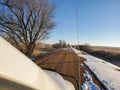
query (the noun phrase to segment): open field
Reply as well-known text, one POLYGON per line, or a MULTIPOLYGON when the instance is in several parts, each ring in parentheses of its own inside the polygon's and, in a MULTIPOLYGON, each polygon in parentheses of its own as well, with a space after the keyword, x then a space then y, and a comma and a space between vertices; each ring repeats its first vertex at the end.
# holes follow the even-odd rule
POLYGON ((108 47, 96 46, 90 46, 91 49, 95 51, 102 51, 114 53, 120 53, 120 47, 108 47))
POLYGON ((37 45, 36 43, 36 46, 33 52, 33 56, 35 57, 40 55, 41 54, 51 51, 55 50, 55 48, 54 48, 50 45, 46 44, 42 44, 38 43, 37 45))
POLYGON ((120 48, 116 47, 107 47, 93 46, 85 46, 80 48, 81 50, 86 52, 89 53, 89 54, 104 60, 109 62, 115 65, 120 66, 120 48))

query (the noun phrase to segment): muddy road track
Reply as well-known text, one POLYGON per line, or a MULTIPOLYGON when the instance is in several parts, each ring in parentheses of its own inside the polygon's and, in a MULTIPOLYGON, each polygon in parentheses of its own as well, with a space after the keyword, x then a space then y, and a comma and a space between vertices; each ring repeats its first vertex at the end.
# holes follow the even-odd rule
POLYGON ((38 64, 41 68, 57 72, 58 73, 63 76, 63 78, 69 81, 74 85, 75 89, 76 90, 80 90, 79 87, 80 89, 82 85, 86 80, 83 74, 84 70, 87 70, 91 75, 93 79, 93 82, 97 84, 100 88, 103 88, 101 84, 96 79, 89 70, 83 63, 85 60, 84 58, 80 57, 77 56, 76 53, 72 52, 68 50, 61 50, 61 51, 53 53, 52 53, 49 55, 47 55, 37 60, 36 59, 36 64, 38 64), (80 64, 84 65, 81 68, 80 64))

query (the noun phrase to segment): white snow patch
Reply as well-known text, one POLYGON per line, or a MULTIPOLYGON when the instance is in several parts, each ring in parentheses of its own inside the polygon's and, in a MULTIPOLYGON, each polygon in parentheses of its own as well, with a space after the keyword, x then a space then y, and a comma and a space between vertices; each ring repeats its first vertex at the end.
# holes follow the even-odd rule
POLYGON ((71 46, 69 47, 77 54, 83 53, 82 52, 76 49, 71 46))
POLYGON ((82 85, 82 90, 100 90, 100 88, 95 84, 94 83, 92 79, 92 78, 89 73, 85 70, 84 73, 84 77, 86 78, 86 82, 82 85))
POLYGON ((52 51, 52 52, 56 53, 54 52, 58 52, 64 50, 68 50, 68 48, 60 48, 59 49, 52 51))
POLYGON ((80 67, 83 67, 83 63, 82 64, 81 62, 80 67))
POLYGON ((31 57, 30 60, 34 61, 35 59, 35 57, 31 57))
POLYGON ((86 59, 85 63, 92 71, 96 76, 106 87, 107 88, 109 89, 107 90, 119 90, 120 88, 120 67, 116 66, 101 59, 99 59, 95 57, 88 54, 84 55, 86 54, 79 53, 77 52, 81 52, 76 50, 77 49, 73 49, 74 51, 77 55, 86 59))

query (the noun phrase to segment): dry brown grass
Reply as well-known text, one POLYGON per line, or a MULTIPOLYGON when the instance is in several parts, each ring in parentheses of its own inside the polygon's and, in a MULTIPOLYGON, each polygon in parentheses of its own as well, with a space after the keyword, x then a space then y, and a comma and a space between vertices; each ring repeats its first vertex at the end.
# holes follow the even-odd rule
POLYGON ((37 56, 41 54, 42 52, 42 51, 35 49, 33 52, 33 56, 37 56))
POLYGON ((102 51, 114 53, 120 53, 120 48, 108 47, 91 47, 92 50, 97 51, 102 51))
POLYGON ((37 44, 36 47, 33 52, 33 56, 35 57, 39 55, 48 51, 51 51, 55 49, 50 45, 46 44, 37 44))

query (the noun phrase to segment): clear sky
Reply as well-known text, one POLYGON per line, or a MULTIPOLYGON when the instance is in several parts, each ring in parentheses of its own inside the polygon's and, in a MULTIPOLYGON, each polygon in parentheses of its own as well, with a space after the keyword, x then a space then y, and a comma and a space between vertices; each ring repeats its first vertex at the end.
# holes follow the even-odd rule
POLYGON ((91 45, 104 46, 116 46, 120 47, 120 0, 50 0, 53 1, 56 3, 55 17, 54 19, 57 24, 57 25, 52 32, 49 39, 45 41, 48 43, 55 43, 59 41, 60 40, 64 40, 68 43, 73 44, 77 44, 77 28, 76 21, 77 23, 76 12, 76 5, 78 8, 78 21, 79 39, 79 43, 82 44, 87 43, 91 45))

